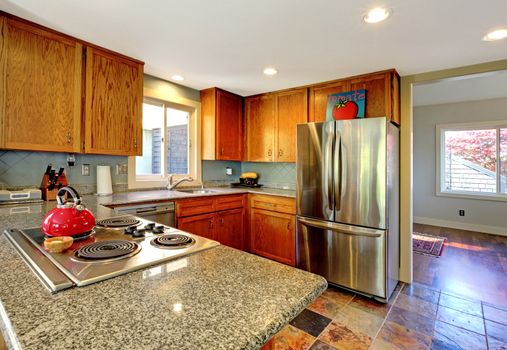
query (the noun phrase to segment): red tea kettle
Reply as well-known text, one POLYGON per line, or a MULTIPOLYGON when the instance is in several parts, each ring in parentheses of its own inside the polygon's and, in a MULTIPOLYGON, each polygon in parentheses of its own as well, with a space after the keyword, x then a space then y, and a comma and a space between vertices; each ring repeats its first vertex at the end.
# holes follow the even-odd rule
POLYGON ((46 214, 42 223, 42 230, 45 235, 50 237, 61 236, 73 236, 73 237, 86 234, 92 230, 96 223, 95 219, 92 213, 81 204, 81 198, 75 189, 69 186, 63 187, 57 192, 57 207, 46 214), (67 192, 73 199, 73 203, 66 203, 64 196, 67 192))

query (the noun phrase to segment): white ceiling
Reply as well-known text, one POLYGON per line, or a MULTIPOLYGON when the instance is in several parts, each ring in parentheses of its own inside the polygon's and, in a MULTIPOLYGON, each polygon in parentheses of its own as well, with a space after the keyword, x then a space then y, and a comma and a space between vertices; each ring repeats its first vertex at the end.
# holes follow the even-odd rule
POLYGON ((209 0, 89 0, 85 1, 37 0, 0 0, 0 9, 146 62, 145 73, 167 79, 174 74, 181 74, 186 78, 183 85, 199 89, 216 86, 244 95, 291 87, 395 67, 401 75, 411 74, 507 58, 507 41, 484 42, 480 39, 487 31, 507 26, 507 0, 490 0, 483 2, 472 0, 209 0), (393 14, 386 22, 368 26, 361 19, 368 9, 380 5, 392 8, 393 14), (261 72, 266 65, 279 68, 279 75, 267 78, 261 72))
POLYGON ((413 106, 419 106, 430 105, 468 101, 473 101, 507 97, 507 71, 500 71, 492 73, 467 76, 419 85, 415 85, 413 89, 413 106))

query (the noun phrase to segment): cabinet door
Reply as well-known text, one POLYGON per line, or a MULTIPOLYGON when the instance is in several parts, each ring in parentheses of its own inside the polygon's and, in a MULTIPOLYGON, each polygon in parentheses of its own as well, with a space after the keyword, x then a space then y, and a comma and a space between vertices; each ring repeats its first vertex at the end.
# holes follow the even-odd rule
POLYGON ((217 89, 217 97, 216 110, 217 115, 216 126, 217 130, 216 151, 216 160, 230 160, 241 161, 243 156, 243 134, 242 105, 242 100, 241 96, 236 95, 217 89))
POLYGON ((274 160, 275 119, 275 95, 264 95, 245 99, 246 107, 247 129, 247 161, 270 162, 274 160))
POLYGON ((295 216, 287 214, 273 212, 259 209, 250 208, 250 248, 251 252, 277 261, 294 266, 295 264, 295 216))
POLYGON ((216 238, 220 243, 240 250, 244 250, 244 241, 245 233, 244 231, 245 213, 244 209, 234 209, 232 210, 222 211, 217 214, 216 233, 216 238))
POLYGON ((333 94, 346 92, 350 90, 350 86, 347 80, 341 80, 334 82, 330 83, 316 86, 310 88, 309 96, 309 122, 322 122, 326 120, 326 115, 327 103, 328 95, 333 94))
POLYGON ((215 239, 214 229, 215 223, 214 218, 215 214, 205 214, 203 215, 199 215, 182 218, 178 218, 177 223, 177 228, 183 231, 198 235, 207 238, 211 239, 215 239))
POLYGON ((277 122, 276 134, 277 134, 276 160, 279 162, 296 162, 296 126, 300 123, 305 123, 308 121, 307 108, 307 89, 296 90, 278 94, 276 98, 277 122))
POLYGON ((98 49, 87 47, 86 76, 85 130, 85 153, 127 155, 142 155, 142 111, 143 89, 143 65, 98 49))
POLYGON ((350 80, 350 91, 355 90, 366 89, 366 96, 365 117, 381 117, 386 116, 389 120, 391 117, 391 90, 390 73, 382 73, 378 74, 374 74, 350 80))
POLYGON ((78 152, 80 148, 80 142, 82 74, 82 45, 70 38, 20 21, 0 16, 0 147, 4 148, 43 151, 78 152))

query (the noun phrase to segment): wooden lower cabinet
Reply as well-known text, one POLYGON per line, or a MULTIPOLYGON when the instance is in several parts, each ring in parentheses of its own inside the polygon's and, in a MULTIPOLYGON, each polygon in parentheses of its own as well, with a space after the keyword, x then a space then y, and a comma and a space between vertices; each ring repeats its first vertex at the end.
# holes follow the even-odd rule
POLYGON ((245 250, 245 209, 234 209, 216 213, 216 238, 221 244, 241 250, 245 250))
POLYGON ((207 238, 215 240, 214 228, 215 224, 215 213, 210 214, 198 215, 181 218, 178 219, 177 224, 177 228, 181 230, 207 238))
POLYGON ((7 350, 7 347, 4 340, 1 331, 0 333, 0 350, 7 350))
POLYGON ((250 208, 250 252, 293 266, 295 266, 295 215, 282 213, 254 208, 250 208))

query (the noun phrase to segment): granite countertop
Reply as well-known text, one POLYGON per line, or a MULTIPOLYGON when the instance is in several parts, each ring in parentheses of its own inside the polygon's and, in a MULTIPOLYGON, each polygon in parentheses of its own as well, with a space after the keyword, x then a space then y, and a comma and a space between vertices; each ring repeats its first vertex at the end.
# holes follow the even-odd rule
MULTIPOLYGON (((42 284, 23 261, 4 236, 0 233, 0 324, 5 339, 11 348, 35 349, 257 349, 303 309, 310 302, 326 289, 327 283, 322 277, 234 249, 222 246, 153 267, 131 273, 81 288, 75 288, 52 294, 42 284)), ((45 213, 54 206, 53 203, 29 204, 19 207, 5 207, 0 209, 0 230, 12 227, 24 228, 38 226, 45 213)), ((102 206, 104 198, 84 195, 83 202, 99 219, 115 215, 112 210, 102 206)))
POLYGON ((177 190, 155 190, 135 191, 119 193, 108 196, 99 197, 101 204, 110 206, 119 205, 139 203, 153 201, 168 201, 188 198, 192 198, 210 196, 216 196, 234 194, 250 193, 263 194, 292 198, 296 198, 296 194, 295 190, 291 190, 270 188, 255 188, 257 189, 243 188, 213 187, 204 189, 209 190, 213 191, 213 192, 202 194, 196 194, 181 192, 177 190))

